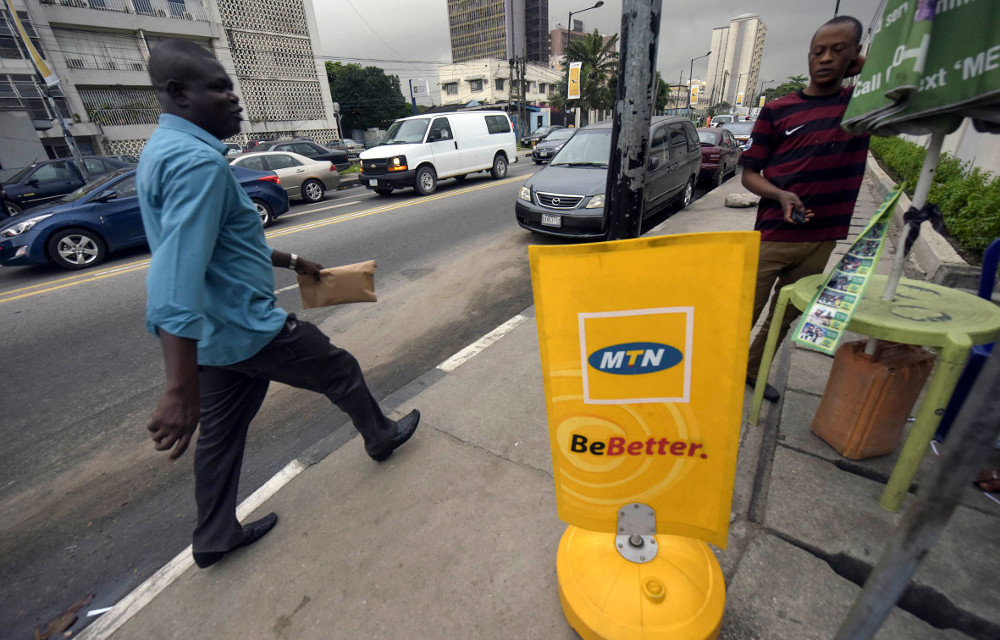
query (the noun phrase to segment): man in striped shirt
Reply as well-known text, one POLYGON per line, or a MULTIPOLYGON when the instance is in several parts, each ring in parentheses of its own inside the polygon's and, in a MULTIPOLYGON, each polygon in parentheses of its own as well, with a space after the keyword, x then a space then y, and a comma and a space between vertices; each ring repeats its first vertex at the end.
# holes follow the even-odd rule
MULTIPOLYGON (((810 82, 806 88, 764 105, 758 117, 748 147, 742 157, 742 184, 761 198, 754 228, 762 233, 753 315, 755 324, 776 285, 778 289, 807 276, 823 272, 837 240, 846 238, 865 169, 869 136, 848 134, 840 126, 853 89, 842 87, 843 78, 859 73, 865 58, 860 55, 862 27, 857 19, 842 15, 825 23, 813 36, 808 57, 810 82)), ((747 383, 755 384, 776 301, 776 295, 768 310, 766 319, 750 348, 747 383)), ((780 322, 780 341, 784 338, 795 314, 789 312, 780 322)), ((779 397, 777 390, 767 384, 764 397, 773 402, 779 397)))

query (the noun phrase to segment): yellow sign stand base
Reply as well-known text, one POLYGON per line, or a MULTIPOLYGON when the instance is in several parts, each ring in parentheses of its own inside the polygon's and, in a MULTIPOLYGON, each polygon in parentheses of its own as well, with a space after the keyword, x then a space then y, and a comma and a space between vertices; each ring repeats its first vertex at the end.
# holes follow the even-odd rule
POLYGON ((557 569, 560 599, 565 616, 572 627, 585 640, 629 640, 652 639, 691 640, 716 640, 719 634, 725 605, 725 583, 718 561, 706 543, 692 538, 664 535, 655 535, 658 550, 654 559, 644 563, 634 563, 621 556, 615 546, 615 534, 595 532, 569 526, 561 539, 557 554, 557 569))

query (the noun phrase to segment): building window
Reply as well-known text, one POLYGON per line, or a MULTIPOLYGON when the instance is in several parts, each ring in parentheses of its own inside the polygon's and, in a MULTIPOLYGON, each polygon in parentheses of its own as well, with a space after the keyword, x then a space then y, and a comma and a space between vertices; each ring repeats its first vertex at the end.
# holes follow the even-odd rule
POLYGON ((472 92, 481 92, 483 89, 483 81, 484 80, 480 79, 470 81, 470 87, 472 92))
POLYGON ((444 90, 447 95, 457 95, 458 91, 458 83, 449 83, 444 85, 444 90))
POLYGON ((495 89, 498 91, 503 91, 504 89, 504 79, 502 78, 499 78, 495 79, 495 89))
MULTIPOLYGON (((1 11, 0 18, 0 58, 15 59, 28 59, 27 52, 22 56, 22 50, 23 46, 16 28, 7 11, 1 11)), ((22 25, 35 48, 43 58, 47 58, 42 48, 37 34, 26 11, 18 11, 18 16, 22 25)))
POLYGON ((542 83, 539 83, 538 88, 538 92, 542 94, 546 94, 546 84, 542 83))

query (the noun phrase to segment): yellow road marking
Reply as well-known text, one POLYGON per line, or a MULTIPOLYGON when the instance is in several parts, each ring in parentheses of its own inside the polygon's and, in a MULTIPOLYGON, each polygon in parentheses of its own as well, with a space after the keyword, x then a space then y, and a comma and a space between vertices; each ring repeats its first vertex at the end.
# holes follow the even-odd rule
MULTIPOLYGON (((385 212, 473 192, 527 179, 531 174, 482 184, 442 194, 408 200, 397 204, 384 206, 316 221, 300 224, 287 228, 265 233, 266 238, 279 237, 385 212)), ((146 259, 99 271, 65 277, 52 281, 0 292, 0 304, 87 283, 140 270, 149 266, 150 259, 146 259)))

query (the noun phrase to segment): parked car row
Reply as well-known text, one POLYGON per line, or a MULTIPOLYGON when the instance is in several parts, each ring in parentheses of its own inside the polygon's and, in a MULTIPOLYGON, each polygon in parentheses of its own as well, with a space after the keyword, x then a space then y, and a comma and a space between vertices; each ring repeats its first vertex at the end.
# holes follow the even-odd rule
MULTIPOLYGON (((103 262, 110 253, 130 247, 142 245, 146 242, 135 184, 135 168, 125 167, 107 173, 50 203, 12 217, 0 224, 0 266, 17 266, 51 263, 66 269, 76 270, 94 266, 103 262)), ((288 197, 276 175, 232 166, 235 176, 256 207, 263 226, 267 226, 278 216, 288 211, 288 197)))
POLYGON ((26 209, 46 203, 77 189, 93 179, 114 170, 125 167, 131 167, 133 163, 111 157, 93 156, 83 156, 80 163, 71 158, 66 158, 36 162, 22 169, 3 181, 4 216, 17 215, 26 209))

